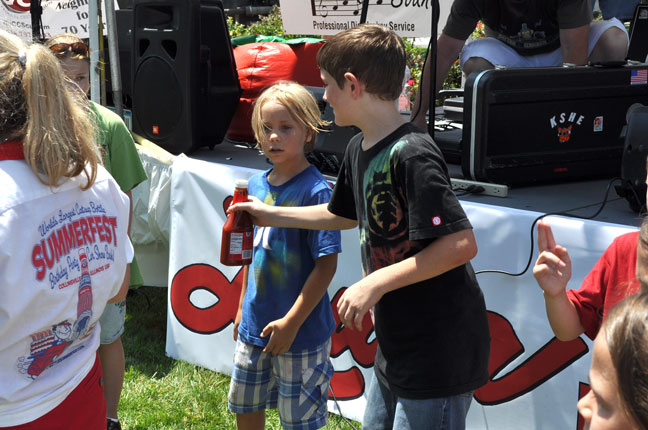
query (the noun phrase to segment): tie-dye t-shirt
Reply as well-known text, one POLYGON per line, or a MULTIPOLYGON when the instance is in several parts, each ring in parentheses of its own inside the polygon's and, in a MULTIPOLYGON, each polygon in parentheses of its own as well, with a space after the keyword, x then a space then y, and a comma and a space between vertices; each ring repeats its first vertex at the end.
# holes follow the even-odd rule
MULTIPOLYGON (((437 238, 472 227, 451 188, 446 166, 440 151, 428 135, 408 122, 366 151, 361 149, 362 135, 355 136, 349 143, 328 209, 334 214, 358 220, 363 268, 367 274, 413 256, 437 238)), ((469 262, 439 276, 386 293, 374 307, 375 325, 378 348, 374 365, 377 376, 397 395, 407 398, 436 398, 464 393, 479 387, 487 381, 490 338, 484 299, 471 266, 469 262)))
MULTIPOLYGON (((253 261, 250 267, 247 290, 244 297, 242 319, 239 328, 239 334, 242 340, 257 346, 266 347, 269 337, 261 338, 260 334, 267 324, 286 315, 295 302, 314 266, 317 258, 330 254, 341 252, 341 237, 339 231, 304 230, 291 228, 255 227, 253 261)), ((257 197, 267 204, 278 206, 310 206, 329 202, 332 188, 315 167, 311 166, 281 186, 270 185, 267 180, 268 171, 254 176, 249 180, 249 194, 257 197)), ((292 351, 316 347, 328 340, 335 327, 329 296, 327 292, 301 326, 290 349, 292 351)))

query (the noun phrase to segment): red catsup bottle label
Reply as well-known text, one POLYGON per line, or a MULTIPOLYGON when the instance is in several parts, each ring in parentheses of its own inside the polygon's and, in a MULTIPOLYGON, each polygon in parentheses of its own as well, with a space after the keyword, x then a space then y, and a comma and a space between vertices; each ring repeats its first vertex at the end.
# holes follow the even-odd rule
MULTIPOLYGON (((222 264, 232 266, 249 265, 252 260, 253 236, 253 226, 251 218, 247 212, 241 211, 229 213, 222 230, 221 253, 220 259, 222 264)), ((248 201, 247 181, 238 179, 236 182, 232 204, 248 201)))

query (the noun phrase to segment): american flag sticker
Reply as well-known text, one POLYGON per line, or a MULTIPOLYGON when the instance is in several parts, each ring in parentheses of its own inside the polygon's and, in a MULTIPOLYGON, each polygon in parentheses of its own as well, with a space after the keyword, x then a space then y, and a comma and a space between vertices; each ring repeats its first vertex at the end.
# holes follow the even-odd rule
POLYGON ((640 84, 648 84, 648 69, 633 69, 635 70, 631 70, 631 76, 630 83, 631 85, 640 84))

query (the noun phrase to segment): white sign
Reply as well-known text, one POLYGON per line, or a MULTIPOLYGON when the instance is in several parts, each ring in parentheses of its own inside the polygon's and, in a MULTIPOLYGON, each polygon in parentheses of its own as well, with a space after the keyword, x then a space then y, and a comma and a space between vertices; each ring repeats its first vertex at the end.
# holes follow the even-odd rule
MULTIPOLYGON (((43 31, 46 39, 61 33, 71 33, 83 38, 89 38, 88 19, 88 0, 42 0, 41 4, 43 11, 41 18, 43 31)), ((16 35, 28 42, 32 40, 32 32, 30 6, 30 0, 0 0, 0 29, 16 35)), ((104 6, 102 1, 102 11, 104 6)))
MULTIPOLYGON (((362 0, 280 0, 282 18, 285 32, 289 34, 322 35, 333 35, 341 31, 354 27, 359 24, 362 10, 362 0)), ((433 0, 369 0, 366 22, 380 24, 394 31, 402 37, 429 37, 431 33, 431 23, 433 0)), ((440 11, 438 27, 439 34, 444 27, 452 4, 452 0, 440 0, 440 11)))

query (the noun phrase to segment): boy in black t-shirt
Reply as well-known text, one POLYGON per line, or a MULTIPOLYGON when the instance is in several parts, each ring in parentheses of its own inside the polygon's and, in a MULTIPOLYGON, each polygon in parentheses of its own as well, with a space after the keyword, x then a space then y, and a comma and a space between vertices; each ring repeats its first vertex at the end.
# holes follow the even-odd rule
POLYGON ((394 33, 378 25, 361 25, 332 37, 319 51, 318 63, 325 86, 324 98, 333 106, 337 125, 356 125, 363 132, 350 140, 330 203, 308 207, 271 207, 257 201, 235 205, 229 210, 246 210, 252 215, 256 224, 309 229, 345 229, 359 227, 364 277, 345 291, 338 303, 339 318, 347 327, 360 329, 364 315, 373 307, 378 348, 375 360, 375 376, 367 394, 363 429, 463 429, 473 390, 487 382, 490 338, 484 299, 469 261, 475 256, 477 249, 471 225, 451 189, 449 175, 440 151, 428 135, 403 119, 394 103, 400 94, 405 66, 405 50, 402 40, 394 33))

